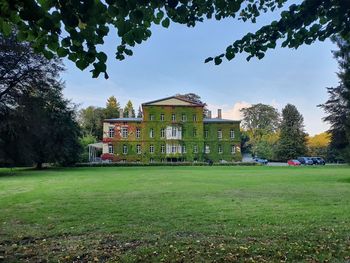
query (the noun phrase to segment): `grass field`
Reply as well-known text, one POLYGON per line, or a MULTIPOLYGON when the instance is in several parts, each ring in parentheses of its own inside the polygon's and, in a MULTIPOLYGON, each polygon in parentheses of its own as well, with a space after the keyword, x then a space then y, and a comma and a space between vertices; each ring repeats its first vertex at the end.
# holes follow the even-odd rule
POLYGON ((89 261, 110 262, 180 262, 235 262, 239 261, 246 262, 350 262, 350 166, 327 166, 323 167, 128 167, 80 168, 37 171, 33 170, 17 170, 13 172, 0 168, 0 261, 9 262, 27 261, 34 262, 85 262, 89 261))

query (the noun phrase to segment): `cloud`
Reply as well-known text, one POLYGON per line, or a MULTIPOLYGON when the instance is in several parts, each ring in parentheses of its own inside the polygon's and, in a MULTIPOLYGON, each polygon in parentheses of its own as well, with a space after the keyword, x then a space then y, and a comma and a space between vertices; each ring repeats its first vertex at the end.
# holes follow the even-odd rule
POLYGON ((227 119, 240 120, 243 118, 242 113, 239 111, 243 108, 249 107, 253 104, 243 101, 241 101, 234 104, 233 107, 226 109, 223 110, 222 114, 223 118, 227 119))

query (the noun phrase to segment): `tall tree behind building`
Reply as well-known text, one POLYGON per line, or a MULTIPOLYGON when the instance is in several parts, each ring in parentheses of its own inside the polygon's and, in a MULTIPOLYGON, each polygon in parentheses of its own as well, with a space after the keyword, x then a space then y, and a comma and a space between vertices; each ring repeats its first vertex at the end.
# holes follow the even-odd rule
POLYGON ((281 160, 285 160, 292 159, 305 154, 307 152, 306 141, 306 137, 307 135, 304 130, 303 117, 299 112, 295 106, 291 104, 287 104, 282 111, 282 119, 280 127, 280 137, 278 143, 278 155, 281 160))
POLYGON ((350 163, 350 42, 338 37, 332 40, 338 45, 339 50, 333 52, 334 57, 337 59, 339 67, 339 72, 337 73, 339 80, 339 86, 327 88, 329 99, 323 104, 319 106, 325 110, 327 116, 323 119, 331 125, 329 132, 331 136, 330 148, 331 158, 335 160, 343 159, 350 163))
POLYGON ((133 102, 132 104, 131 100, 128 100, 128 101, 125 107, 124 108, 123 117, 128 117, 135 118, 135 111, 133 107, 133 102))
POLYGON ((105 118, 119 118, 119 114, 120 106, 119 102, 117 102, 117 100, 114 96, 110 96, 107 100, 105 111, 105 118))

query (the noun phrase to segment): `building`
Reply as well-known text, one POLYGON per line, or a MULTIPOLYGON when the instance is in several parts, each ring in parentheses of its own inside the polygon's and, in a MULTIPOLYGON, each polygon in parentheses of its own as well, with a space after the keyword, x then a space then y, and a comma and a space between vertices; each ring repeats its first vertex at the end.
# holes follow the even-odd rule
POLYGON ((218 114, 217 118, 211 118, 210 113, 204 118, 204 104, 184 98, 179 95, 170 97, 141 104, 142 106, 143 118, 122 118, 108 119, 104 120, 103 129, 103 150, 102 159, 117 162, 140 162, 144 163, 161 162, 193 162, 197 161, 230 162, 241 161, 240 142, 241 142, 240 129, 240 121, 221 119, 221 110, 218 110, 218 114))

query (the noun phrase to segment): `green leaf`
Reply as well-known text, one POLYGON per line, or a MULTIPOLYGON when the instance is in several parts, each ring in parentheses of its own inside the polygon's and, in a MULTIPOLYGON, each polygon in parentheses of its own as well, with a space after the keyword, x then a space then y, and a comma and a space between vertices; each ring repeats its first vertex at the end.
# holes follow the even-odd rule
POLYGON ((107 61, 107 56, 104 52, 100 52, 96 54, 96 56, 99 60, 99 61, 103 62, 103 63, 107 61))
POLYGON ((213 60, 213 58, 211 57, 209 57, 205 59, 204 63, 207 63, 213 60))
POLYGON ((77 61, 76 62, 76 66, 81 70, 83 70, 88 67, 89 63, 86 61, 82 59, 81 59, 77 61))
POLYGON ((218 65, 222 63, 222 59, 219 57, 215 57, 214 61, 215 65, 218 65))
POLYGON ((60 57, 64 57, 68 55, 69 51, 69 50, 62 47, 61 47, 57 49, 57 55, 60 57))
POLYGON ((162 26, 166 28, 168 28, 170 24, 170 22, 169 18, 165 18, 162 22, 162 26))

